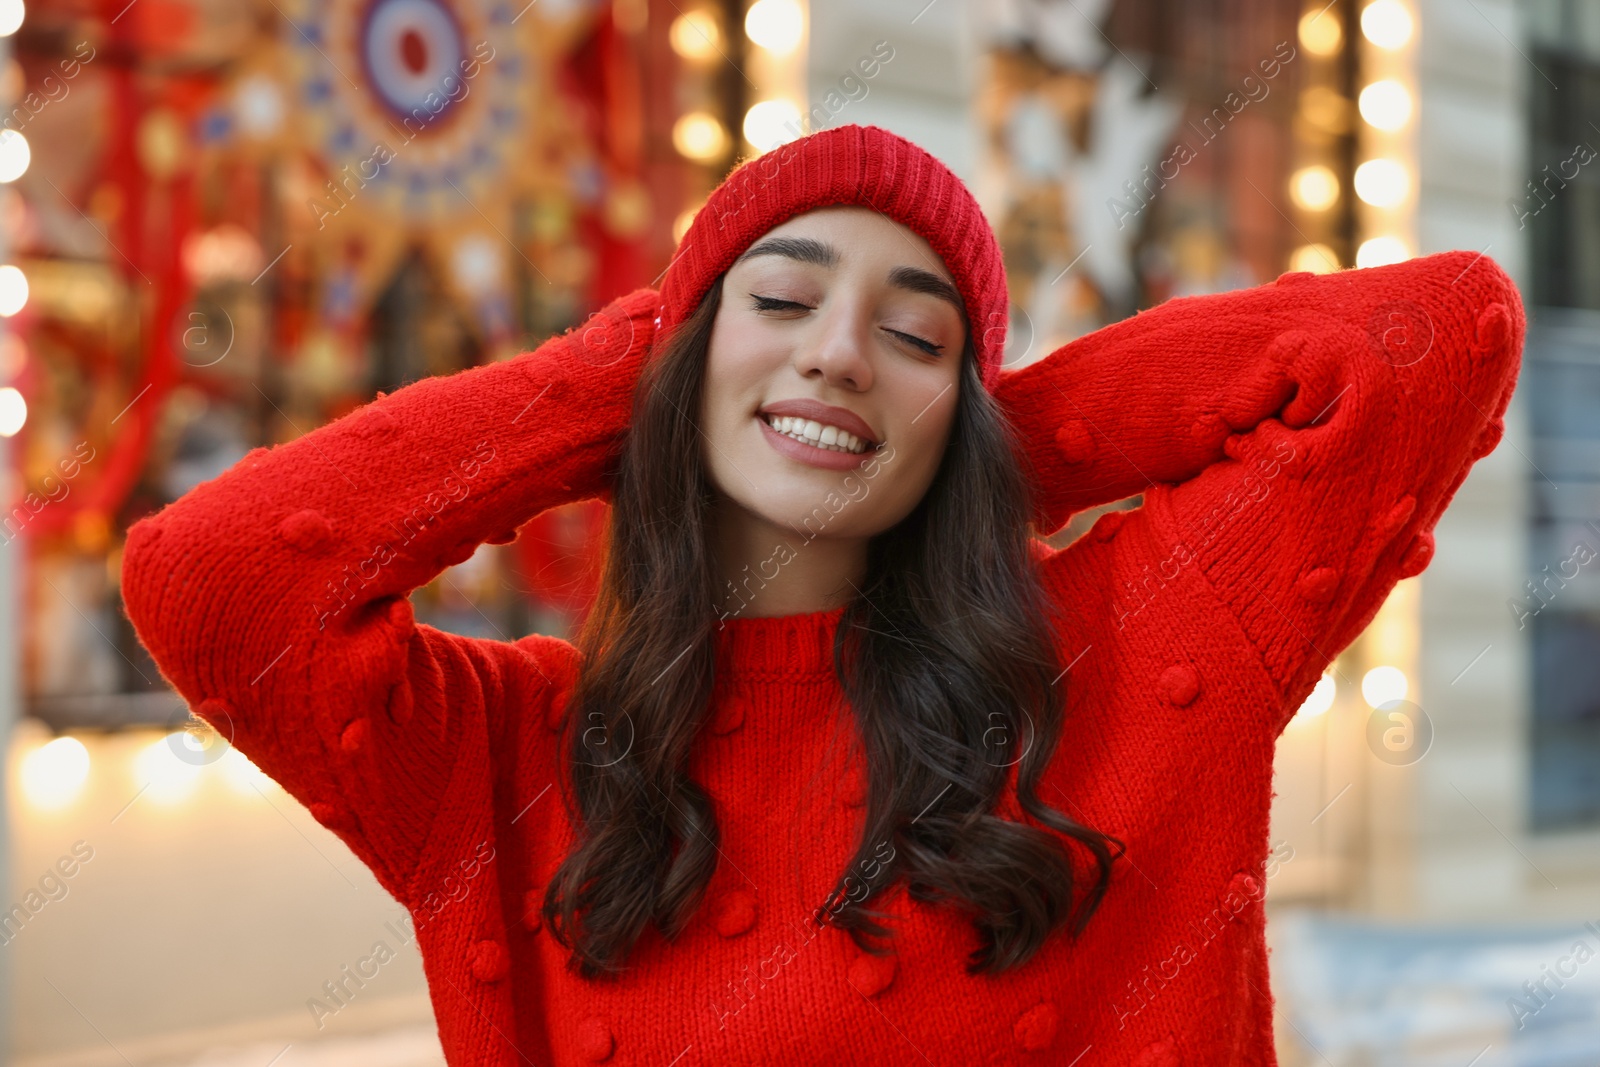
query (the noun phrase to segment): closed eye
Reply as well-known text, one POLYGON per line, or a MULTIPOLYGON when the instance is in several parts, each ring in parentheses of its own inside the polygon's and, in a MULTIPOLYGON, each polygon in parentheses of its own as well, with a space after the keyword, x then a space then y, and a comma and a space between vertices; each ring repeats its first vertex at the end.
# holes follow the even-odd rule
POLYGON ((938 355, 943 350, 944 346, 895 330, 886 331, 915 345, 932 355, 938 355))
MULTIPOLYGON (((753 309, 757 311, 799 309, 810 310, 809 306, 797 302, 750 294, 754 302, 753 309)), ((945 346, 931 342, 917 336, 886 328, 887 332, 921 349, 931 355, 939 355, 945 346)))
POLYGON ((796 302, 752 294, 750 294, 754 302, 753 309, 757 311, 778 310, 793 308, 801 308, 810 310, 808 306, 796 302))

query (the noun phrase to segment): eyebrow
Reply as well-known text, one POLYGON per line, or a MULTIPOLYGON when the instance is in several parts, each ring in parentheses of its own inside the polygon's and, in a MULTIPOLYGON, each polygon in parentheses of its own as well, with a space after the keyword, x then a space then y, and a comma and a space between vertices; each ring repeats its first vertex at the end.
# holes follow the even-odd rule
MULTIPOLYGON (((830 269, 838 267, 841 257, 838 249, 832 245, 812 238, 779 236, 764 239, 749 248, 736 259, 735 263, 765 255, 777 255, 830 269)), ((956 288, 943 278, 922 268, 907 266, 897 266, 890 271, 887 280, 890 285, 907 291, 934 296, 951 304, 966 320, 966 311, 962 297, 956 288)))

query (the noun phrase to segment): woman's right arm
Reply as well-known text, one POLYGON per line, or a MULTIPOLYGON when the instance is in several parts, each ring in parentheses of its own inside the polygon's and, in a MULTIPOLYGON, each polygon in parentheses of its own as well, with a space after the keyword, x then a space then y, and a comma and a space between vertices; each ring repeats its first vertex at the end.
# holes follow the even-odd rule
POLYGON ((613 301, 579 327, 509 360, 415 381, 293 441, 252 451, 235 466, 128 529, 121 580, 126 613, 163 674, 194 711, 345 840, 397 900, 410 904, 412 877, 458 763, 486 758, 498 730, 503 699, 547 701, 571 651, 550 637, 507 642, 460 637, 415 622, 408 594, 470 556, 482 542, 505 543, 522 523, 547 508, 609 493, 609 468, 628 426, 635 387, 653 341, 658 294, 645 288, 613 301), (535 688, 504 692, 514 678, 542 678, 535 688))

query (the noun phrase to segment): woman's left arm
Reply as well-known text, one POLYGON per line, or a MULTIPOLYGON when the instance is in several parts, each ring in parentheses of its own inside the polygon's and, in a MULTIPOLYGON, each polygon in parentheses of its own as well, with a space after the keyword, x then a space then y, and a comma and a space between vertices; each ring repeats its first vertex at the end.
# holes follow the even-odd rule
MULTIPOLYGON (((1253 289, 1171 301, 1056 350, 1045 359, 1004 377, 999 390, 1034 476, 1042 528, 1056 529, 1074 510, 1144 492, 1143 508, 1101 516, 1090 541, 1106 541, 1124 521, 1144 524, 1160 556, 1140 561, 1167 573, 1194 567, 1258 652, 1291 715, 1331 660, 1367 626, 1397 581, 1421 572, 1432 558, 1434 526, 1475 461, 1496 447, 1518 373, 1526 325, 1522 302, 1509 276, 1487 256, 1453 251, 1391 265, 1312 276, 1297 273, 1253 289)), ((1137 598, 1116 606, 1116 627, 1162 624, 1159 611, 1137 618, 1137 598)), ((1062 567, 1076 544, 1045 564, 1062 567)))

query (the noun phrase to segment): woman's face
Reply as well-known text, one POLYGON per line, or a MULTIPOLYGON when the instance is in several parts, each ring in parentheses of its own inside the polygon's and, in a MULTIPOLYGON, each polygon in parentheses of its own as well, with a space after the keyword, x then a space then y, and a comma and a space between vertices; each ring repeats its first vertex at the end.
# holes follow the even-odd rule
POLYGON ((891 528, 922 499, 942 460, 958 398, 960 364, 966 336, 960 298, 949 270, 925 240, 905 226, 865 207, 839 205, 817 209, 787 220, 757 239, 727 271, 710 341, 701 413, 707 467, 719 493, 752 515, 809 537, 868 537, 891 528))

